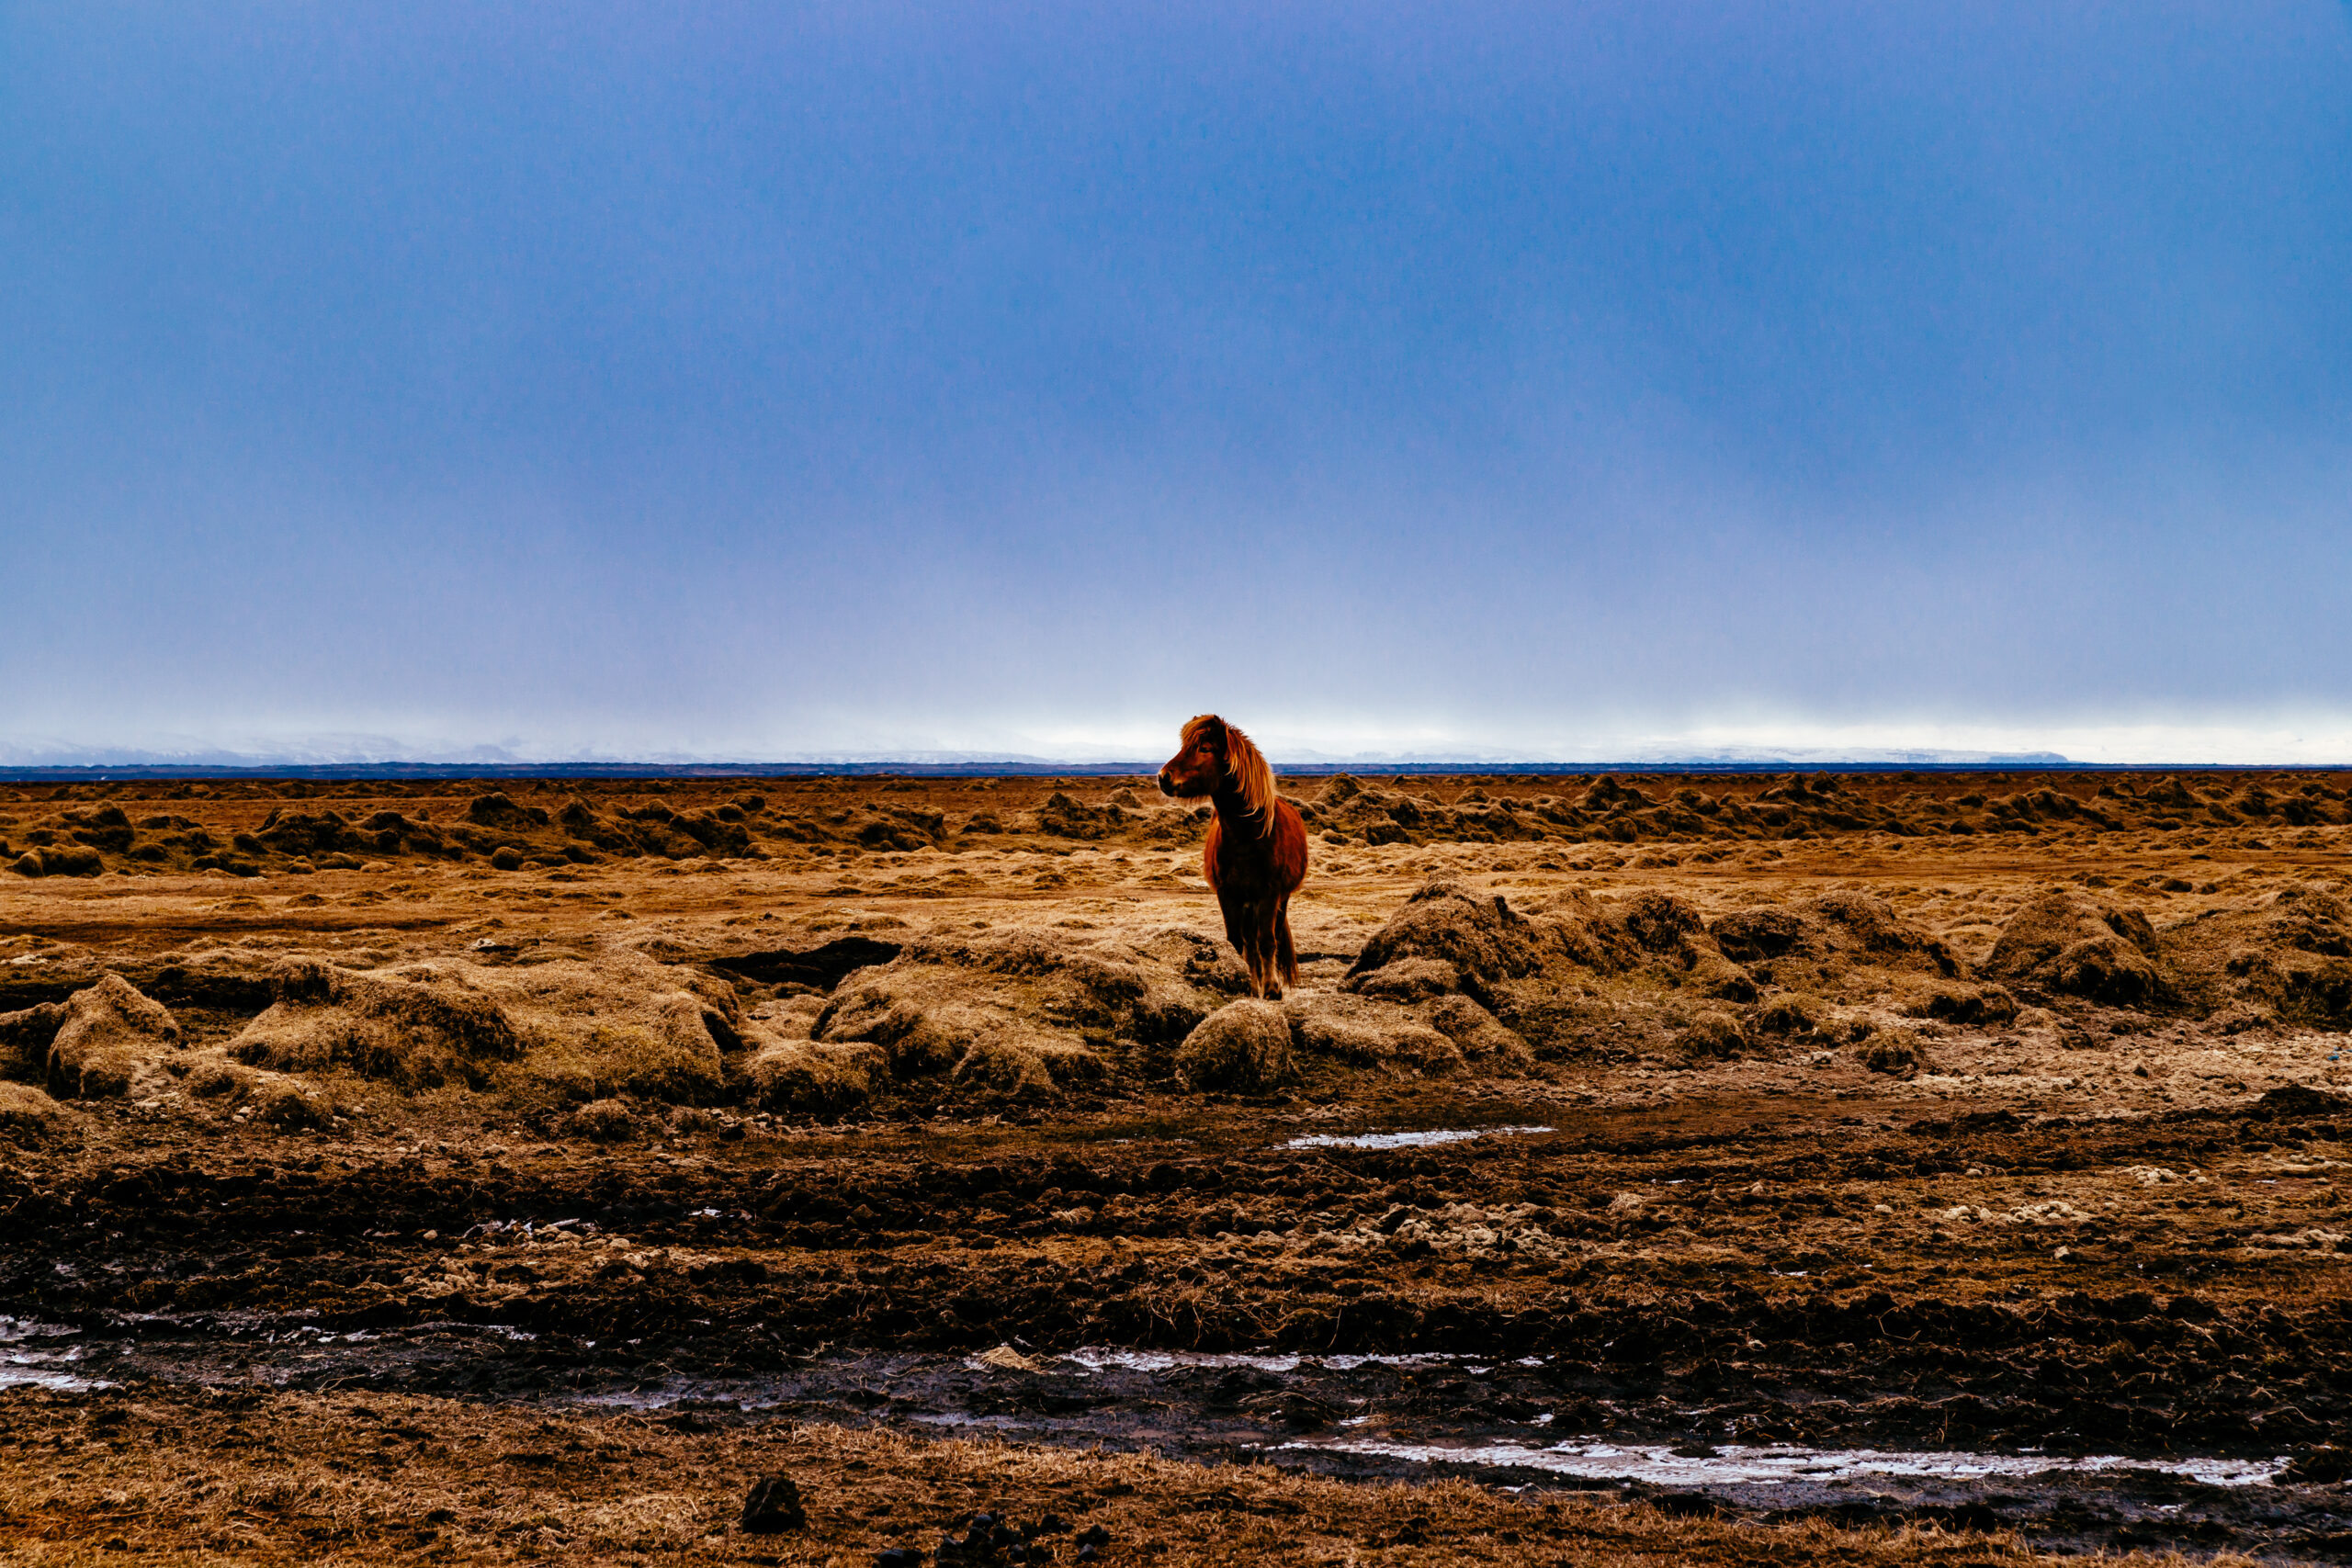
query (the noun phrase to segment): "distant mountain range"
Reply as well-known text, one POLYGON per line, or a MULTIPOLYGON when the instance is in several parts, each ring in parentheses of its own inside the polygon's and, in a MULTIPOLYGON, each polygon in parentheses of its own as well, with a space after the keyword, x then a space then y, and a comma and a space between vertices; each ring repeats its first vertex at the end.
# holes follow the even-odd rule
MULTIPOLYGON (((248 752, 205 747, 180 750, 0 744, 0 777, 254 774, 354 777, 512 775, 787 775, 818 773, 999 773, 1017 774, 1132 774, 1155 771, 1164 758, 1123 757, 1102 750, 1065 756, 981 750, 816 751, 747 759, 660 753, 639 756, 531 757, 490 746, 403 755, 397 746, 363 741, 248 752)), ((1470 750, 1334 753, 1269 749, 1275 766, 1288 772, 1474 772, 1743 771, 1820 768, 2056 768, 2082 766, 2053 751, 2007 753, 1931 750, 1874 750, 1846 752, 1809 750, 1724 749, 1681 751, 1660 748, 1615 758, 1567 761, 1521 752, 1470 750)))
MULTIPOLYGON (((1156 771, 1160 758, 1056 757, 998 751, 813 752, 752 760, 657 755, 637 758, 526 759, 494 747, 422 756, 322 755, 317 750, 258 754, 204 750, 177 754, 129 749, 78 751, 0 746, 0 781, 27 782, 175 777, 371 778, 718 776, 779 777, 834 774, 1133 776, 1156 771)), ((2187 769, 2282 764, 2082 762, 2052 751, 2000 752, 1920 749, 1876 749, 1853 750, 1736 749, 1676 751, 1662 749, 1626 757, 1567 761, 1517 754, 1465 751, 1335 754, 1308 751, 1278 752, 1272 759, 1283 773, 1312 775, 1351 772, 1401 773, 1510 773, 1577 775, 1609 773, 1744 773, 1792 771, 2187 769)))
MULTIPOLYGON (((536 773, 642 773, 647 771, 717 773, 899 769, 1001 769, 1024 774, 1153 771, 1165 757, 1127 757, 1109 748, 1086 748, 1057 756, 989 750, 818 750, 762 757, 711 757, 683 752, 646 752, 642 755, 526 755, 497 744, 464 748, 410 748, 369 736, 337 737, 309 744, 246 750, 196 744, 187 748, 83 748, 59 743, 0 743, 0 771, 231 771, 234 773, 283 773, 287 771, 334 771, 355 776, 428 771, 445 776, 479 771, 532 771, 536 773)), ((2082 766, 2055 752, 1968 752, 1964 750, 1817 750, 1640 748, 1619 757, 1551 757, 1505 750, 1422 750, 1419 752, 1329 752, 1267 748, 1275 767, 1321 773, 1344 769, 1565 769, 1580 773, 1615 769, 1803 769, 1806 766, 2082 766)))

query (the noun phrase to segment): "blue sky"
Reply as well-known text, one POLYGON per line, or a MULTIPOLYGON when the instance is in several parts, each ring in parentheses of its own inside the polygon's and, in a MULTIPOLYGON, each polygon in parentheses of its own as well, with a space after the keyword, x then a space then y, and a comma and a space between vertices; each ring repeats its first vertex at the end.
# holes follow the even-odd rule
POLYGON ((1189 713, 1216 708, 1286 751, 1591 756, 1990 747, 2102 759, 2352 760, 2352 9, 2338 0, 2272 5, 821 6, 13 3, 0 4, 1 761, 187 754, 738 757, 946 749, 1151 756, 1189 713))

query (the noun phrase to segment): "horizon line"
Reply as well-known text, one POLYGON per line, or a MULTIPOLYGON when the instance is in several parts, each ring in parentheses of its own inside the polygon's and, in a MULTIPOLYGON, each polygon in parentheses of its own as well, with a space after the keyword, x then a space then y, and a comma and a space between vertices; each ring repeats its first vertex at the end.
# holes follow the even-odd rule
MULTIPOLYGON (((931 761, 904 757, 873 757, 781 761, 694 761, 448 762, 440 761, 56 764, 0 767, 0 784, 223 781, 356 782, 410 779, 649 778, 982 777, 1151 777, 1159 765, 1147 760, 1082 760, 997 756, 931 761)), ((1442 776, 1512 774, 1581 776, 1615 773, 1730 774, 1783 773, 2346 772, 2352 763, 2082 761, 2050 753, 2018 753, 1964 759, 1806 758, 1685 758, 1582 761, 1411 757, 1276 762, 1279 773, 1328 777, 1362 771, 1442 776)))

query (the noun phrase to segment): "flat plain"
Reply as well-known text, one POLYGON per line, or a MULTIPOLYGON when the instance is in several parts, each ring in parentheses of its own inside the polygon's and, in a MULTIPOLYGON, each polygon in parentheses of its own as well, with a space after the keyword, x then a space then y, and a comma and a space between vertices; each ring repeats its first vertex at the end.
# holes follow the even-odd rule
POLYGON ((2346 1291, 2352 777, 2323 772, 1290 777, 1316 855, 1294 916, 1303 982, 1279 1001, 1250 998, 1196 863, 1204 822, 1133 778, 174 782, 0 785, 0 1560, 864 1562, 1056 1515, 1068 1529, 973 1543, 970 1561, 1074 1560, 1095 1525, 1102 1562, 1994 1562, 2062 1551, 2352 1560, 2346 1291), (776 1534, 736 1528, 751 1483, 781 1472, 800 1483, 807 1521, 776 1534))

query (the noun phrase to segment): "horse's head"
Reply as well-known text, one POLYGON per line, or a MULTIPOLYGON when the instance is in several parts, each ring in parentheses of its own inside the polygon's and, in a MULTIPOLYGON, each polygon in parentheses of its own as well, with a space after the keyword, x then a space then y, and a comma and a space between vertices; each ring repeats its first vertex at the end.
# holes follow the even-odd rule
POLYGON ((1159 772, 1158 788, 1165 795, 1180 799, 1198 799, 1209 796, 1227 780, 1227 728, 1222 718, 1210 715, 1194 717, 1182 728, 1180 751, 1159 772))
POLYGON ((1247 735, 1214 715, 1204 715, 1188 721, 1181 733, 1182 750, 1159 771, 1159 786, 1164 795, 1182 799, 1204 799, 1225 788, 1240 795, 1242 808, 1270 824, 1276 795, 1272 767, 1247 735))

